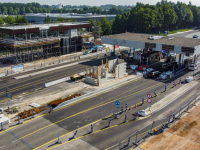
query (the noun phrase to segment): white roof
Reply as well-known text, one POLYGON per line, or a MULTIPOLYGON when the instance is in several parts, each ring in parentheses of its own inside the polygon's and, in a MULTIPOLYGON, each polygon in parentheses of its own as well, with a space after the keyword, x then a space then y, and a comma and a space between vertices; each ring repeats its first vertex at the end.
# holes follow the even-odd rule
POLYGON ((66 26, 75 25, 88 24, 88 22, 67 22, 65 23, 58 23, 44 24, 34 24, 30 25, 32 24, 28 25, 18 26, 14 26, 2 27, 0 28, 9 29, 23 29, 34 28, 38 28, 39 26, 39 30, 43 30, 48 29, 51 27, 58 26, 66 26))

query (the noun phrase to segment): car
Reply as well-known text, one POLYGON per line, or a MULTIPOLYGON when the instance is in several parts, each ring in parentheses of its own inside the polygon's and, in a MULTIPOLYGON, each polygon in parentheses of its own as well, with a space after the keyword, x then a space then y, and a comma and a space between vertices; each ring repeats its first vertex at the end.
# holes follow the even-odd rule
POLYGON ((193 71, 199 68, 198 67, 196 64, 190 64, 189 68, 188 69, 188 70, 192 70, 193 71))
POLYGON ((144 117, 148 115, 147 114, 145 110, 139 110, 138 113, 139 115, 144 117))
POLYGON ((148 68, 150 67, 144 64, 141 64, 138 68, 138 70, 142 71, 147 69, 148 68))
POLYGON ((185 81, 188 83, 192 81, 193 81, 194 77, 193 76, 190 76, 186 77, 185 81))
POLYGON ((194 35, 193 38, 198 38, 198 35, 194 35))
POLYGON ((159 77, 161 73, 160 71, 152 70, 154 71, 150 71, 147 76, 150 77, 154 77, 152 78, 159 77))

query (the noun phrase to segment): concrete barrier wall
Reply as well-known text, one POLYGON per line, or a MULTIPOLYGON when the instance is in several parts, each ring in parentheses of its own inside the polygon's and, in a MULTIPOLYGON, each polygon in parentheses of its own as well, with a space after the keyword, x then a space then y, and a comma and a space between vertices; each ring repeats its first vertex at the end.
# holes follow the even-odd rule
POLYGON ((134 80, 136 80, 142 77, 143 76, 139 76, 135 77, 127 78, 127 79, 120 82, 116 84, 117 83, 111 84, 113 85, 108 86, 96 91, 90 92, 79 97, 66 101, 60 104, 52 110, 56 110, 66 106, 77 102, 87 98, 92 97, 96 95, 104 92, 108 92, 110 90, 118 88, 118 87, 134 80))

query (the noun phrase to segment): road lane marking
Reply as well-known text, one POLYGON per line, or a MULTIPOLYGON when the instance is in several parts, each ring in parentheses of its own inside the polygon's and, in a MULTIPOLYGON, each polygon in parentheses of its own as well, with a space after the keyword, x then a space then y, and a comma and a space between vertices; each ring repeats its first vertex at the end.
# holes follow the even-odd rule
MULTIPOLYGON (((93 98, 91 97, 87 98, 86 98, 80 101, 74 103, 66 106, 62 108, 55 110, 58 111, 67 107, 70 107, 71 106, 79 103, 89 99, 89 98, 93 98)), ((49 114, 50 113, 47 113, 43 114, 34 118, 30 119, 32 120, 28 120, 24 122, 23 123, 23 124, 27 123, 36 119, 44 116, 49 114)), ((127 84, 130 84, 131 83, 139 80, 143 78, 138 78, 138 79, 131 81, 125 84, 121 85, 118 87, 116 88, 118 88, 127 84)), ((14 128, 20 125, 16 125, 16 126, 11 127, 8 129, 0 132, 0 134, 6 131, 14 128)), ((98 95, 105 93, 103 92, 98 95)), ((50 94, 48 93, 44 95, 50 94)))
MULTIPOLYGON (((84 66, 78 66, 78 67, 73 69, 74 66, 70 66, 66 68, 68 69, 72 68, 72 71, 76 71, 78 68, 78 70, 86 67, 84 66)), ((56 72, 58 71, 56 70, 57 71, 52 71, 48 73, 45 73, 45 75, 40 75, 31 79, 32 81, 32 79, 40 77, 45 76, 51 73, 56 72)), ((88 65, 91 64, 97 64, 100 62, 92 62, 88 63, 88 65)), ((25 84, 28 85, 35 84, 39 84, 39 82, 34 83, 33 81, 32 83, 25 84)), ((5 86, 8 86, 16 85, 18 83, 15 84, 9 84, 5 86)), ((0 92, 0 95, 7 93, 4 91, 2 92, 0 92)), ((18 87, 24 87, 24 85, 23 86, 19 86, 17 87, 12 89, 19 89, 18 87)), ((57 77, 59 76, 57 75, 53 75, 55 76, 51 76, 51 78, 56 76, 57 77)), ((65 68, 64 68, 59 71, 61 71, 67 69, 65 68)), ((29 79, 25 80, 22 81, 28 81, 29 79)), ((10 91, 13 91, 11 88, 10 91)), ((80 65, 82 64, 78 64, 76 65, 80 65)), ((37 80, 39 81, 43 80, 41 79, 42 80, 37 80)), ((64 72, 63 74, 65 74, 64 72)), ((19 83, 21 82, 17 82, 19 83)), ((27 87, 26 85, 25 87, 27 87)), ((70 71, 71 73, 71 70, 70 71)), ((20 88, 21 89, 23 88, 20 88)))
MULTIPOLYGON (((39 129, 28 134, 20 138, 24 138, 33 134, 42 130, 51 126, 55 124, 57 124, 68 119, 84 113, 100 107, 104 106, 113 102, 117 100, 121 100, 120 99, 128 97, 136 94, 150 88, 160 84, 162 83, 158 83, 158 84, 152 86, 136 92, 128 95, 121 98, 115 99, 109 102, 104 103, 99 105, 99 104, 93 106, 89 108, 84 110, 72 115, 67 117, 55 122, 48 125, 39 129)), ((111 99, 113 99, 112 97, 111 99)))

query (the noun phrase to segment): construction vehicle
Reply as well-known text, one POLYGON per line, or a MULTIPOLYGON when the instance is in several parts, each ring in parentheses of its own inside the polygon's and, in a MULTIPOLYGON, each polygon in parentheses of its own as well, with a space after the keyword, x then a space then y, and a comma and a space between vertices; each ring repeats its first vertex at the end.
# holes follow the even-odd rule
POLYGON ((98 45, 86 51, 85 51, 84 55, 85 55, 96 50, 97 52, 97 48, 101 46, 101 45, 102 44, 98 45))
POLYGON ((71 81, 75 81, 80 80, 85 77, 85 74, 75 74, 70 77, 71 79, 71 81))

